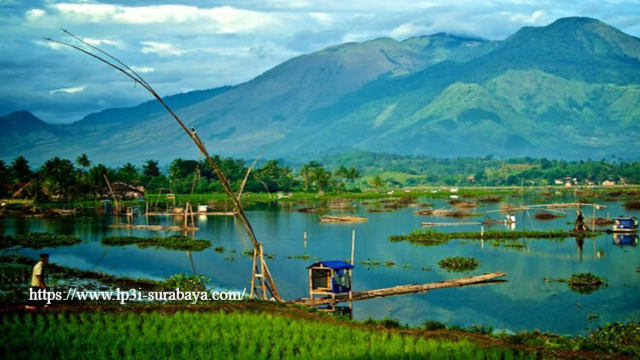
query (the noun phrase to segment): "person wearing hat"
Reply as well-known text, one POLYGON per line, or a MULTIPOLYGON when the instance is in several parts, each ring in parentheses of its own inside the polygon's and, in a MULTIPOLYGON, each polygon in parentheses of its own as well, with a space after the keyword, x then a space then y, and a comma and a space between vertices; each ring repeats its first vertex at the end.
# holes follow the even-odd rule
MULTIPOLYGON (((46 291, 47 287, 44 281, 43 269, 45 265, 49 263, 49 254, 44 253, 40 255, 40 260, 34 267, 32 273, 31 284, 31 288, 34 293, 42 289, 46 291)), ((28 309, 35 309, 40 302, 41 301, 36 300, 32 300, 30 298, 26 307, 28 309)))

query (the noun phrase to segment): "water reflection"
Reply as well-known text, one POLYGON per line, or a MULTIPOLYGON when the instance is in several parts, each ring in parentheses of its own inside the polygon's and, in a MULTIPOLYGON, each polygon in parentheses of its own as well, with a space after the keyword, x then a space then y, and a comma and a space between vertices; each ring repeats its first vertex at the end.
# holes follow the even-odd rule
MULTIPOLYGON (((640 259, 636 234, 603 234, 595 238, 554 240, 523 239, 527 249, 520 250, 491 245, 490 241, 452 241, 444 245, 426 247, 403 242, 388 242, 389 235, 405 234, 421 227, 421 222, 440 222, 450 220, 437 217, 414 215, 415 208, 404 208, 391 212, 368 213, 365 205, 359 205, 350 214, 369 218, 368 223, 348 224, 321 224, 317 214, 296 212, 293 208, 314 206, 318 204, 262 204, 247 208, 247 214, 266 253, 275 255, 267 262, 283 298, 292 299, 308 296, 308 276, 304 268, 319 259, 349 259, 351 251, 351 231, 356 230, 354 285, 356 291, 445 280, 457 277, 497 271, 507 271, 509 282, 497 285, 439 290, 428 293, 354 302, 354 319, 383 318, 391 313, 402 322, 417 326, 430 319, 466 326, 480 323, 514 331, 535 329, 565 333, 581 333, 586 327, 613 321, 640 320, 640 275, 634 271, 640 259), (574 294, 562 283, 546 283, 543 278, 567 278, 577 272, 591 272, 608 280, 609 287, 589 295, 574 294), (437 261, 450 256, 466 256, 478 259, 482 267, 468 274, 451 274, 440 269, 437 261), (358 263, 367 259, 379 260, 383 265, 369 269, 358 263), (586 313, 600 314, 599 320, 587 322, 586 313), (394 262, 394 266, 383 266, 386 261, 394 262)), ((105 236, 131 235, 136 236, 169 236, 176 232, 108 228, 116 221, 107 210, 104 215, 46 219, 38 218, 5 218, 0 221, 7 233, 23 233, 36 231, 75 234, 84 240, 75 247, 47 249, 53 262, 86 270, 95 270, 117 275, 160 279, 178 273, 191 273, 211 278, 216 288, 242 288, 250 286, 251 257, 242 256, 243 250, 252 249, 251 241, 230 216, 196 217, 198 231, 188 235, 211 240, 213 244, 208 250, 189 253, 150 248, 140 249, 134 246, 106 247, 99 242, 105 236), (225 250, 220 253, 213 249, 220 246, 225 250)), ((575 224, 567 217, 541 221, 523 212, 515 225, 520 230, 572 229, 575 224)), ((135 216, 131 223, 168 226, 181 224, 175 217, 135 216)), ((607 212, 638 216, 639 212, 625 210, 619 202, 609 202, 607 212)), ((480 225, 441 227, 438 232, 480 231, 480 225)), ((480 204, 476 212, 492 211, 507 215, 499 209, 506 203, 480 204)), ((526 196, 508 199, 514 207, 534 201, 526 196)), ((433 204, 434 209, 451 207, 444 200, 418 199, 433 204)), ((35 257, 41 250, 24 249, 21 253, 35 257)), ((574 201, 568 197, 553 197, 553 202, 574 201)))
POLYGON ((613 244, 621 246, 632 246, 634 247, 638 245, 639 239, 639 238, 637 234, 612 234, 613 240, 613 244))

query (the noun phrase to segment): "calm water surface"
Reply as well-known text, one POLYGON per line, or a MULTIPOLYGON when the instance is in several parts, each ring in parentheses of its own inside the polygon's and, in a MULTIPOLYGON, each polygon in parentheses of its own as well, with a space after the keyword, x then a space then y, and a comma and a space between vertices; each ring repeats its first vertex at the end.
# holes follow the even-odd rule
MULTIPOLYGON (((494 271, 508 272, 507 283, 492 285, 438 290, 428 293, 354 302, 353 316, 357 319, 390 317, 415 326, 429 319, 465 326, 483 324, 510 331, 539 330, 570 334, 582 333, 606 322, 640 320, 640 274, 635 270, 640 264, 640 250, 635 246, 616 245, 611 234, 603 234, 594 239, 586 239, 581 249, 574 238, 557 241, 525 239, 527 250, 520 251, 491 246, 488 242, 470 241, 452 241, 444 245, 427 247, 403 242, 388 242, 389 235, 404 234, 421 227, 421 221, 455 222, 461 220, 414 215, 416 208, 410 207, 387 213, 367 213, 365 205, 359 204, 353 213, 369 218, 369 222, 356 224, 321 224, 317 214, 294 212, 293 207, 306 207, 310 204, 252 205, 247 212, 258 237, 264 244, 265 252, 276 256, 268 264, 283 298, 292 299, 308 296, 308 275, 305 269, 313 260, 291 260, 289 256, 308 255, 326 260, 350 258, 352 230, 356 230, 356 263, 368 259, 395 262, 396 266, 368 268, 359 264, 354 271, 354 288, 358 290, 431 282, 494 271), (609 287, 586 296, 569 291, 566 284, 545 282, 545 278, 565 278, 576 272, 592 272, 607 279, 609 287), (448 273, 438 267, 437 262, 443 258, 457 255, 477 258, 481 263, 480 269, 464 274, 448 273), (589 321, 586 316, 591 313, 599 315, 598 319, 589 321), (302 241, 305 230, 309 241, 302 241)), ((95 270, 117 275, 160 279, 178 273, 193 273, 211 278, 216 287, 240 289, 250 286, 251 258, 242 255, 242 250, 251 249, 251 243, 232 217, 198 217, 196 237, 212 240, 212 247, 201 252, 189 252, 134 247, 107 247, 100 244, 101 237, 117 235, 166 236, 176 232, 110 229, 114 219, 110 216, 78 216, 52 219, 24 218, 0 218, 5 232, 10 234, 38 231, 77 235, 83 239, 83 243, 72 247, 47 249, 53 262, 86 270, 95 270), (224 246, 225 253, 214 252, 215 246, 224 246)), ((547 221, 535 220, 534 213, 517 213, 518 230, 570 229, 575 209, 565 209, 567 217, 547 221)), ((639 218, 640 212, 627 211, 617 202, 600 202, 609 208, 598 211, 597 216, 633 215, 639 218)), ((515 205, 530 204, 537 199, 529 196, 509 198, 505 201, 515 205)), ((478 231, 480 226, 438 227, 442 231, 478 231)), ((572 194, 545 199, 546 203, 574 201, 572 194)), ((168 225, 178 220, 165 217, 153 217, 149 223, 168 225)), ((423 199, 438 208, 449 207, 444 200, 423 199)), ((501 204, 489 204, 473 210, 480 212, 498 209, 501 204)), ((19 252, 35 257, 41 250, 26 250, 19 252)), ((142 225, 148 220, 139 216, 134 221, 142 225)), ((504 213, 490 213, 493 218, 502 218, 504 213)), ((478 221, 483 218, 469 218, 461 221, 478 221)))

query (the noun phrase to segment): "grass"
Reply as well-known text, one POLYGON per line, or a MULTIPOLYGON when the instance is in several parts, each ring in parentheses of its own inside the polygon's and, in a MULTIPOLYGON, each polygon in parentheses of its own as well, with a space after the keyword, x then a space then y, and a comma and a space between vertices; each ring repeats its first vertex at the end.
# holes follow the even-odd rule
MULTIPOLYGON (((551 239, 557 239, 575 236, 574 232, 561 230, 537 231, 514 231, 492 230, 486 232, 482 235, 479 231, 473 232, 442 232, 431 229, 418 229, 411 232, 407 235, 400 235, 390 236, 389 240, 393 242, 406 241, 417 244, 429 246, 444 244, 453 239, 492 240, 512 240, 524 238, 551 239)), ((586 233, 581 233, 581 235, 588 236, 596 236, 597 232, 590 232, 586 233)))
POLYGON ((11 358, 30 358, 46 355, 51 358, 81 359, 90 356, 94 358, 176 358, 181 359, 204 358, 299 359, 322 358, 447 358, 490 359, 535 358, 535 354, 522 353, 508 348, 477 343, 467 338, 429 338, 407 334, 395 329, 379 329, 376 324, 354 327, 331 321, 322 321, 315 319, 298 319, 270 313, 236 312, 203 312, 179 311, 174 313, 145 312, 140 314, 110 312, 57 314, 53 313, 20 316, 5 314, 0 320, 0 352, 11 358), (37 339, 38 346, 33 346, 33 339, 37 339))
POLYGON ((451 272, 466 272, 471 271, 476 269, 480 266, 480 262, 476 259, 473 258, 456 256, 457 257, 450 257, 440 260, 438 263, 439 266, 444 269, 451 272))
POLYGON ((106 237, 101 240, 101 244, 115 246, 132 245, 134 244, 141 248, 153 247, 158 248, 163 248, 175 250, 200 251, 210 247, 212 243, 208 240, 198 239, 192 239, 189 237, 181 235, 175 235, 167 237, 146 237, 124 236, 106 237))
POLYGON ((82 242, 82 240, 75 236, 46 233, 33 232, 19 235, 8 235, 0 234, 0 248, 7 248, 15 246, 19 246, 37 249, 42 248, 51 247, 70 246, 82 242))
POLYGON ((490 326, 476 325, 467 329, 434 321, 426 321, 422 329, 410 328, 390 318, 357 322, 304 308, 259 301, 242 301, 193 306, 167 306, 147 305, 53 308, 41 312, 31 313, 21 310, 0 312, 0 352, 10 359, 42 357, 75 359, 90 356, 94 358, 246 358, 257 359, 276 358, 289 359, 334 358, 380 359, 395 358, 533 359, 544 358, 602 358, 608 355, 625 355, 633 357, 640 355, 640 323, 603 325, 584 336, 570 337, 533 331, 515 334, 495 333, 490 326), (33 339, 37 339, 37 346, 33 346, 33 339))

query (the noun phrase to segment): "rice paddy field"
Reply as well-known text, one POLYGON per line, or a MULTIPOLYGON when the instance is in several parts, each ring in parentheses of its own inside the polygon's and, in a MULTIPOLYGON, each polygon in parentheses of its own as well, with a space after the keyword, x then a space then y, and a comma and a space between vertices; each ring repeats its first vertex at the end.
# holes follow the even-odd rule
POLYGON ((344 358, 369 359, 531 359, 551 357, 560 358, 606 356, 605 352, 594 352, 563 350, 510 344, 505 341, 481 335, 449 330, 425 330, 383 327, 375 323, 371 325, 359 324, 299 309, 274 305, 255 304, 241 311, 194 309, 176 307, 157 311, 134 308, 129 310, 108 308, 104 311, 46 311, 41 313, 9 312, 0 313, 0 353, 9 359, 58 358, 62 359, 163 358, 190 359, 196 358, 281 359, 340 359, 344 358))

